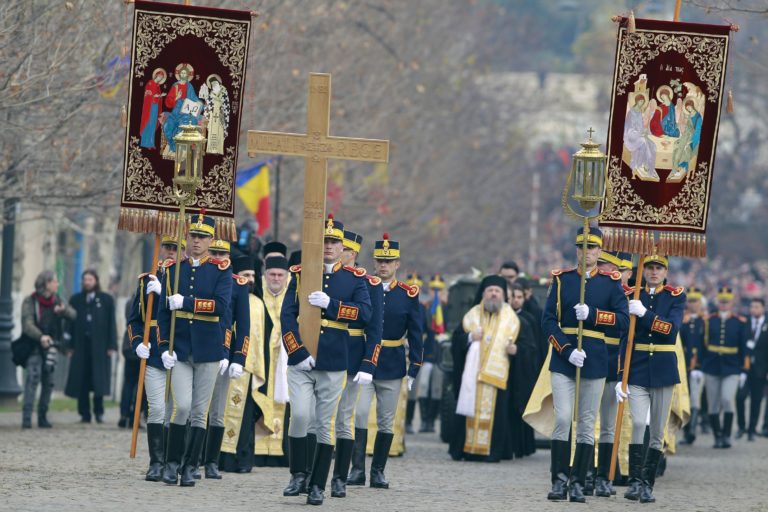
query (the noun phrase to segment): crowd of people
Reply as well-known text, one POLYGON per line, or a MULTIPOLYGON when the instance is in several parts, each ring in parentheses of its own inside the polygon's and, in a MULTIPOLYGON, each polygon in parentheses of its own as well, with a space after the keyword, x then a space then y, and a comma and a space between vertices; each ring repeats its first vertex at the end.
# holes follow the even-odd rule
MULTIPOLYGON (((324 270, 320 290, 302 287, 301 254, 274 240, 257 253, 215 238, 215 220, 202 214, 194 216, 179 259, 176 239, 163 237, 159 268, 141 276, 129 307, 122 349, 126 364, 119 426, 131 426, 140 360, 145 360, 146 431, 149 460, 146 480, 193 487, 200 478, 221 479, 223 472, 249 473, 256 466, 288 466, 290 477, 284 496, 307 495, 308 504, 322 504, 329 477, 332 498, 345 498, 348 486, 390 487, 384 471, 389 457, 403 454, 419 404, 420 434, 440 430, 452 459, 491 462, 528 456, 535 451, 534 429, 551 437, 552 500, 585 501, 585 495, 610 496, 615 492, 609 475, 618 403, 628 399, 631 416, 627 475, 626 499, 654 502, 653 486, 669 442, 667 424, 674 396, 686 381, 690 390, 690 415, 680 443, 693 444, 699 427, 713 431, 716 448, 730 448, 735 415, 738 437, 755 441, 768 370, 768 326, 760 290, 737 281, 740 296, 748 296, 748 318, 740 316, 733 288, 707 278, 702 285, 718 288, 711 302, 699 286, 678 287, 676 280, 698 276, 693 264, 685 268, 661 255, 649 256, 642 269, 633 269, 630 254, 602 252, 600 231, 592 229, 585 242, 583 231, 576 236, 578 260, 586 254, 586 296, 578 296, 582 269, 553 269, 545 304, 539 304, 527 275, 511 260, 479 282, 472 305, 455 319, 453 332, 445 332, 449 288, 443 276, 400 275, 401 249, 386 233, 372 245, 373 274, 356 265, 364 239, 329 217, 324 232, 324 270), (318 308, 321 328, 315 345, 303 338, 299 309, 318 308), (630 315, 638 319, 630 369, 625 379, 630 315), (644 286, 637 296, 629 282, 634 272, 641 272, 644 286), (579 386, 576 429, 572 432, 576 391, 579 386), (366 472, 366 454, 374 456, 366 472), (165 394, 169 374, 171 394, 165 394)), ((35 346, 27 357, 22 426, 29 429, 38 385, 43 384, 38 405, 38 427, 51 427, 47 414, 58 350, 71 356, 66 394, 76 398, 82 422, 103 422, 103 397, 109 393, 111 359, 117 347, 114 299, 100 291, 96 272, 84 272, 81 291, 67 302, 60 298, 55 274, 43 271, 22 308, 23 333, 35 346)), ((768 417, 761 433, 768 435, 768 417)), ((688 416, 672 409, 684 422, 688 416)))

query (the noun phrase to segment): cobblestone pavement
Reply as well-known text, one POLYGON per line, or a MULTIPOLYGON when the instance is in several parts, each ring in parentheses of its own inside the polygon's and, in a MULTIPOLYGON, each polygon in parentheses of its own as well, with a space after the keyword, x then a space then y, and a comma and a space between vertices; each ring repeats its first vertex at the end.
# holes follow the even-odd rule
MULTIPOLYGON (((686 511, 768 511, 768 439, 760 438, 755 442, 737 441, 731 450, 713 450, 711 438, 703 435, 694 447, 682 447, 680 455, 670 458, 666 475, 656 482, 657 504, 642 505, 619 498, 589 498, 587 507, 571 504, 547 502, 549 451, 543 450, 522 460, 490 464, 451 461, 436 435, 419 434, 407 437, 408 452, 404 457, 390 460, 386 470, 392 489, 350 488, 346 499, 326 499, 325 510, 370 511, 401 511, 562 510, 569 508, 596 511, 643 509, 686 511)), ((178 510, 220 511, 296 510, 304 506, 304 498, 284 498, 281 492, 288 479, 287 468, 255 468, 253 473, 245 475, 227 474, 222 481, 202 481, 194 488, 173 487, 142 481, 147 462, 145 435, 140 433, 137 459, 129 459, 130 432, 116 428, 116 409, 109 409, 105 425, 81 425, 73 412, 51 413, 54 430, 20 430, 20 413, 0 413, 0 510, 21 511, 118 510, 125 511, 178 510)))

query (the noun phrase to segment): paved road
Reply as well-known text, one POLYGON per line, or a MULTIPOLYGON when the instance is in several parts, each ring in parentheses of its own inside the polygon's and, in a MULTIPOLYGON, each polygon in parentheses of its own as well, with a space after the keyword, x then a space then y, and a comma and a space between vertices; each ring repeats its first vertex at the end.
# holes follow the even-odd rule
MULTIPOLYGON (((22 431, 19 427, 20 413, 0 413, 0 510, 18 511, 147 510, 220 511, 297 510, 304 505, 304 498, 283 498, 280 492, 288 479, 287 469, 258 467, 249 475, 226 474, 223 481, 202 481, 192 490, 142 481, 147 462, 144 435, 140 435, 140 450, 136 459, 128 459, 130 432, 116 428, 116 409, 109 409, 105 425, 80 425, 75 413, 63 412, 50 415, 55 428, 49 431, 34 429, 22 431)), ((325 510, 366 511, 475 511, 588 509, 577 504, 547 503, 549 451, 541 451, 526 459, 495 464, 452 462, 436 436, 423 434, 408 437, 408 453, 402 458, 391 460, 386 469, 392 489, 351 488, 346 499, 326 499, 325 510)), ((711 450, 711 438, 703 437, 695 447, 683 447, 683 454, 670 459, 666 476, 657 482, 656 494, 658 501, 647 510, 768 512, 768 439, 760 438, 754 443, 739 441, 729 451, 711 450)), ((635 510, 643 506, 616 497, 608 499, 591 498, 587 504, 590 511, 635 510)))

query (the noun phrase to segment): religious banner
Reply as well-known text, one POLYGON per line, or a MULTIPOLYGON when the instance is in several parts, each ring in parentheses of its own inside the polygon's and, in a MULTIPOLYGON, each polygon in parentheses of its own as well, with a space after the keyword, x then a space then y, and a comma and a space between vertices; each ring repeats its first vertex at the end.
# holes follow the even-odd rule
POLYGON ((236 237, 234 218, 235 174, 251 20, 251 12, 178 5, 137 0, 135 4, 128 104, 128 121, 125 140, 124 171, 119 228, 131 231, 175 234, 178 205, 173 195, 175 147, 174 139, 184 125, 197 125, 206 140, 202 183, 190 208, 194 210, 204 208, 207 213, 216 217, 218 236, 231 239, 236 237))
POLYGON ((724 92, 724 82, 731 27, 652 20, 637 19, 635 32, 628 31, 628 20, 624 18, 619 25, 607 148, 608 182, 613 195, 613 207, 604 212, 600 225, 604 232, 604 248, 646 254, 656 249, 659 253, 678 256, 703 257, 706 252, 706 232, 718 131, 724 92))

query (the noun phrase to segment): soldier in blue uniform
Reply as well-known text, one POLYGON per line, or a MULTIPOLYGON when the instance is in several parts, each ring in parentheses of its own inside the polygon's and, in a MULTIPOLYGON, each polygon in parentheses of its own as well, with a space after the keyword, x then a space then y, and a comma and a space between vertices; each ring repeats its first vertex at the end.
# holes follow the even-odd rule
POLYGON ((165 368, 171 371, 171 393, 173 412, 170 419, 165 465, 162 478, 165 483, 175 486, 179 481, 179 466, 181 486, 195 486, 194 472, 200 464, 205 436, 208 409, 212 396, 217 374, 226 372, 229 364, 229 340, 222 329, 221 318, 229 315, 233 279, 229 261, 212 259, 208 252, 214 233, 215 220, 201 213, 193 216, 189 227, 188 258, 166 265, 167 278, 163 282, 158 321, 161 359, 165 368), (176 311, 173 352, 168 350, 173 311, 176 311), (176 291, 171 289, 176 271, 179 271, 179 285, 176 291), (190 425, 190 441, 185 448, 188 421, 190 425))
MULTIPOLYGON (((406 434, 414 434, 412 422, 415 414, 416 402, 418 396, 421 378, 424 376, 424 367, 423 365, 412 388, 408 393, 406 405, 405 426, 405 430, 406 434)), ((429 334, 426 322, 426 315, 427 313, 425 305, 420 300, 420 307, 424 321, 422 327, 424 338, 424 352, 425 362, 428 354, 433 345, 427 338, 429 334)), ((418 286, 421 290, 424 284, 422 278, 417 273, 407 274, 405 283, 411 286, 418 286)), ((425 417, 424 412, 420 411, 423 423, 425 417)))
POLYGON ((704 345, 705 321, 702 312, 702 302, 703 294, 701 290, 695 287, 691 287, 686 294, 687 298, 686 310, 680 332, 684 350, 690 395, 690 420, 684 427, 684 437, 680 444, 693 444, 696 438, 696 428, 699 418, 699 412, 701 408, 702 392, 704 388, 704 375, 700 367, 700 355, 704 345))
POLYGON ((364 271, 342 265, 341 260, 344 225, 329 216, 324 233, 324 290, 310 291, 309 300, 310 306, 321 308, 321 327, 316 360, 303 344, 299 331, 299 293, 309 293, 300 286, 300 266, 291 267, 292 278, 285 296, 281 312, 281 327, 283 344, 288 354, 288 381, 291 409, 289 432, 289 461, 291 480, 283 492, 283 496, 297 496, 302 492, 308 492, 307 504, 322 505, 324 498, 323 494, 332 460, 333 448, 331 433, 331 420, 343 388, 347 369, 348 329, 350 322, 357 321, 367 324, 371 319, 372 307, 364 271), (311 421, 315 425, 317 442, 309 482, 307 472, 307 434, 311 421), (314 419, 311 411, 314 400, 314 419))
MULTIPOLYGON (((167 418, 164 393, 166 384, 166 374, 160 356, 157 343, 157 321, 162 287, 160 279, 164 277, 164 262, 170 263, 176 259, 177 247, 176 237, 163 236, 159 256, 159 267, 155 274, 147 273, 139 275, 139 283, 132 304, 131 311, 127 320, 127 332, 133 348, 139 358, 147 360, 144 383, 148 403, 147 436, 150 464, 145 476, 146 481, 161 481, 165 447, 164 423, 167 423, 167 418), (154 301, 148 344, 144 344, 144 327, 147 310, 147 296, 154 292, 157 296, 154 301)), ((182 240, 182 248, 186 244, 182 240)))
MULTIPOLYGON (((657 470, 662 454, 664 434, 671 407, 673 385, 680 383, 675 346, 678 332, 682 324, 686 300, 683 289, 665 285, 669 262, 665 256, 653 255, 645 259, 643 273, 646 285, 640 293, 640 300, 629 300, 629 312, 637 317, 634 342, 626 394, 622 389, 620 381, 615 386, 616 399, 620 402, 628 397, 632 419, 632 436, 629 448, 629 487, 623 496, 627 499, 647 503, 654 502, 653 489, 657 470), (643 456, 643 447, 646 422, 650 410, 650 439, 647 452, 643 456)), ((627 342, 623 339, 621 350, 622 361, 621 376, 626 358, 627 342)), ((634 291, 630 289, 626 293, 630 296, 634 291)))
POLYGON ((226 339, 230 340, 228 373, 217 375, 209 411, 209 422, 207 430, 205 453, 203 461, 206 479, 221 479, 218 463, 224 432, 224 415, 230 379, 237 379, 242 375, 249 344, 250 320, 249 291, 249 282, 247 278, 239 276, 237 272, 255 269, 253 257, 242 255, 230 260, 230 242, 223 240, 214 240, 209 250, 212 257, 222 261, 231 261, 233 273, 232 294, 228 315, 221 315, 221 325, 226 339))
POLYGON ((702 363, 702 369, 705 375, 705 386, 712 430, 715 437, 715 448, 731 448, 730 439, 734 414, 737 388, 746 381, 749 362, 747 342, 750 338, 749 325, 744 318, 732 313, 734 293, 729 287, 722 287, 717 294, 717 302, 718 312, 711 315, 705 325, 705 336, 702 363), (721 430, 720 415, 721 410, 724 414, 721 430))
MULTIPOLYGON (((373 253, 377 276, 382 280, 383 292, 383 328, 380 354, 373 382, 362 386, 355 413, 355 425, 366 425, 372 399, 375 392, 377 402, 376 406, 377 428, 370 474, 370 486, 376 488, 388 488, 389 484, 385 478, 384 471, 394 435, 394 420, 403 379, 407 375, 407 385, 410 390, 422 364, 423 356, 422 324, 423 320, 419 300, 419 288, 398 281, 396 275, 400 262, 400 249, 399 242, 391 240, 385 232, 382 240, 376 241, 373 253), (406 368, 406 337, 408 344, 409 364, 406 368)), ((348 479, 348 485, 364 485, 365 479, 364 459, 354 458, 353 467, 348 479)), ((367 436, 355 437, 355 453, 360 449, 364 453, 367 436)))
MULTIPOLYGON (((626 339, 627 330, 620 330, 617 325, 606 325, 604 329, 606 350, 608 355, 609 371, 605 381, 600 404, 600 429, 597 458, 598 464, 595 474, 594 489, 590 487, 590 479, 587 477, 585 495, 591 495, 593 490, 596 496, 601 497, 610 497, 613 493, 612 482, 608 479, 614 438, 617 407, 614 388, 619 379, 618 373, 619 365, 619 351, 620 343, 626 339)), ((631 254, 623 252, 612 252, 602 251, 599 256, 597 266, 600 271, 612 273, 619 271, 622 275, 622 286, 625 290, 629 288, 624 278, 628 280, 632 272, 631 254), (629 267, 627 276, 627 266, 629 267)))
POLYGON ((447 295, 446 284, 441 274, 434 274, 428 283, 429 290, 432 295, 430 302, 423 303, 425 316, 424 327, 425 331, 424 342, 424 362, 417 381, 418 389, 419 410, 422 422, 419 431, 421 433, 435 433, 435 422, 438 416, 442 399, 444 373, 438 366, 439 346, 441 339, 448 339, 445 329, 443 310, 447 295))
MULTIPOLYGON (((620 272, 607 273, 599 271, 596 266, 602 245, 602 233, 598 228, 591 228, 587 236, 586 271, 587 276, 585 302, 579 304, 581 269, 552 271, 552 279, 542 320, 542 332, 552 346, 550 366, 555 422, 552 438, 551 459, 552 488, 548 495, 549 500, 563 500, 570 497, 570 501, 585 502, 584 489, 587 470, 593 460, 595 422, 606 377, 615 366, 609 360, 605 340, 607 326, 617 328, 620 333, 628 328, 628 306, 620 281, 620 272), (581 368, 579 405, 576 434, 576 448, 573 465, 568 478, 571 449, 569 438, 573 416, 575 392, 575 376, 577 367, 581 368), (577 333, 579 320, 583 321, 583 339, 582 350, 577 350, 577 333)), ((576 238, 577 260, 582 261, 583 228, 579 228, 576 238)))
MULTIPOLYGON (((381 348, 382 329, 383 325, 382 314, 383 292, 380 278, 366 274, 369 295, 371 300, 372 312, 370 321, 366 324, 358 320, 349 323, 347 382, 341 397, 336 415, 335 430, 337 438, 335 460, 331 485, 331 497, 346 497, 346 485, 355 439, 367 437, 367 424, 354 424, 354 438, 352 432, 355 407, 361 385, 371 384, 381 348)), ((343 244, 344 248, 341 261, 343 265, 363 270, 356 265, 357 257, 361 249, 363 237, 345 229, 343 244)))

